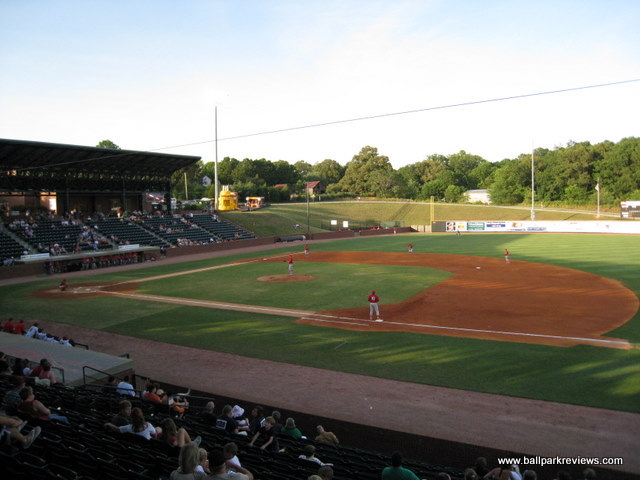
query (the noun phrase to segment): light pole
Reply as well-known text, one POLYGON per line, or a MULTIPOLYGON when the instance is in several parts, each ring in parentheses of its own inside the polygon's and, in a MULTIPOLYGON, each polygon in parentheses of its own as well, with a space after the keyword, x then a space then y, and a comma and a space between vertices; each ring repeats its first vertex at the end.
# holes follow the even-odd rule
POLYGON ((310 233, 310 208, 309 187, 309 182, 305 182, 306 195, 307 205, 307 240, 309 239, 310 233))
POLYGON ((532 190, 531 195, 531 221, 535 220, 536 216, 535 209, 535 179, 534 158, 534 154, 535 150, 532 146, 531 163, 531 179, 532 187, 531 185, 532 190))
POLYGON ((218 146, 217 123, 217 105, 215 106, 214 117, 215 139, 215 152, 214 175, 214 212, 217 212, 218 208, 219 187, 218 176, 218 146))

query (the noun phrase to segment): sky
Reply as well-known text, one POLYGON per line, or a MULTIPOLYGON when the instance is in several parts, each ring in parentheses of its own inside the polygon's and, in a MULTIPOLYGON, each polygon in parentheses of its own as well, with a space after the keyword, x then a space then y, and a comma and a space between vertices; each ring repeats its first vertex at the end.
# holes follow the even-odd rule
POLYGON ((636 0, 541 0, 534 2, 486 0, 262 0, 0 0, 0 138, 93 146, 107 138, 126 149, 200 156, 205 163, 216 160, 216 109, 218 157, 317 162, 330 158, 344 165, 366 145, 374 146, 397 168, 424 160, 432 154, 449 155, 463 150, 493 162, 531 152, 532 148, 557 148, 573 141, 596 143, 640 135, 640 81, 532 97, 447 108, 434 108, 493 99, 640 79, 640 3, 636 0), (418 112, 308 128, 299 127, 422 109, 418 112))

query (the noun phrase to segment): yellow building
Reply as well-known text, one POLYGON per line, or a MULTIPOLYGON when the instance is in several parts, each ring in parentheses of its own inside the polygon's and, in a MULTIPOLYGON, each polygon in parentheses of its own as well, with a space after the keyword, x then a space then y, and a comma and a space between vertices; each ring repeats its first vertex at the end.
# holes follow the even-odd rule
POLYGON ((233 192, 226 190, 222 190, 219 195, 218 210, 223 211, 228 211, 238 209, 238 197, 237 192, 233 192))

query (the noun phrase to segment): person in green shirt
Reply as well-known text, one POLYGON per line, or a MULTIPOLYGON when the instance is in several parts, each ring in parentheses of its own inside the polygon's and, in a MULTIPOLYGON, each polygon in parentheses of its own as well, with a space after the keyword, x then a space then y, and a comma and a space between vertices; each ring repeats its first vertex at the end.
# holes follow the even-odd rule
POLYGON ((295 422, 293 418, 289 417, 286 421, 284 427, 280 431, 280 436, 286 436, 291 437, 295 439, 301 439, 302 435, 301 431, 296 427, 295 422))
POLYGON ((402 467, 402 456, 400 452, 394 451, 391 457, 391 467, 385 467, 382 472, 382 480, 421 480, 410 470, 402 467))

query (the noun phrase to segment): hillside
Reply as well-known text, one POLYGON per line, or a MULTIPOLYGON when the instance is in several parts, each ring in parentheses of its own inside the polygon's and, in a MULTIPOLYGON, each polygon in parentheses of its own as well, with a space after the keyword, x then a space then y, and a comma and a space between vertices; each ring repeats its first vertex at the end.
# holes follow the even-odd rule
MULTIPOLYGON (((431 222, 430 204, 413 202, 353 201, 317 202, 309 204, 309 231, 313 233, 331 230, 331 220, 337 220, 339 226, 344 221, 348 221, 351 227, 379 225, 384 222, 398 222, 396 226, 427 225, 431 222)), ((285 204, 274 204, 260 210, 249 212, 227 212, 223 214, 225 218, 261 236, 269 236, 307 232, 307 203, 287 203, 285 204)), ((530 220, 530 210, 525 207, 506 207, 475 205, 445 204, 436 203, 434 220, 530 220)), ((582 210, 536 209, 536 220, 596 220, 595 213, 582 210)), ((616 215, 606 214, 607 219, 616 219, 616 215)))

